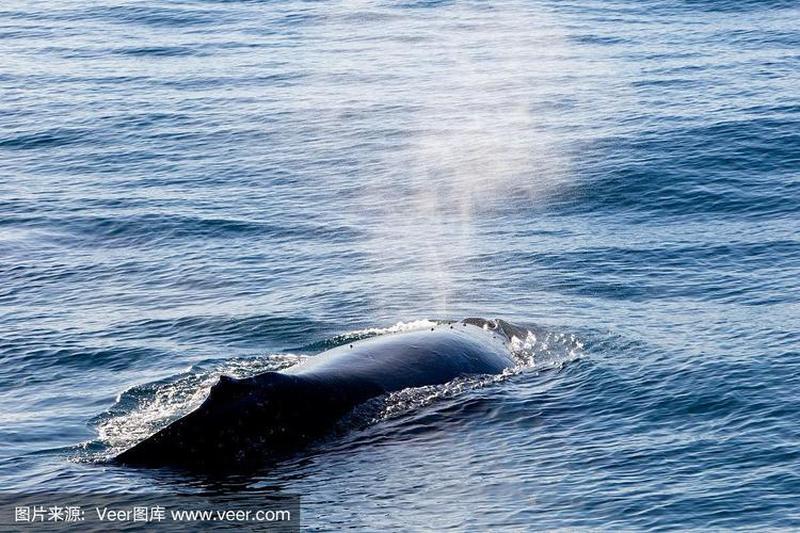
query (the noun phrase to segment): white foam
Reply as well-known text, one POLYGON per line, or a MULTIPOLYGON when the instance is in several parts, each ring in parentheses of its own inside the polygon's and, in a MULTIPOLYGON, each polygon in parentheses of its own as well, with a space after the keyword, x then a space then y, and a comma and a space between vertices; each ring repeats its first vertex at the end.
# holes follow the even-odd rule
POLYGON ((439 323, 426 319, 405 322, 401 321, 391 326, 383 328, 368 328, 352 332, 347 336, 364 336, 381 335, 404 332, 427 329, 434 327, 439 323))

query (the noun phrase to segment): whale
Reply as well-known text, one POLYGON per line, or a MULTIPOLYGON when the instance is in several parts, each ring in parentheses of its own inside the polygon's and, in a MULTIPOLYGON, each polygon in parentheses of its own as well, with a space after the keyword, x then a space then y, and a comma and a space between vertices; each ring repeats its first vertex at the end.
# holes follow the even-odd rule
POLYGON ((323 352, 287 369, 267 372, 242 379, 222 375, 199 407, 113 458, 117 464, 134 467, 176 467, 197 470, 213 470, 254 466, 295 452, 330 433, 343 418, 355 408, 370 400, 402 389, 443 384, 462 376, 500 373, 516 365, 511 347, 514 337, 524 338, 528 330, 502 320, 472 319, 441 323, 427 329, 385 334, 345 344, 323 352))

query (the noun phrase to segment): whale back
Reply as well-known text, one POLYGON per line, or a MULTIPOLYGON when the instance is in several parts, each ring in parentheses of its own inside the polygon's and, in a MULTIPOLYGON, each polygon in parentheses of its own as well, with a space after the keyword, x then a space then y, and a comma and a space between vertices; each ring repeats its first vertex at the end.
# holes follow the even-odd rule
POLYGON ((405 388, 441 384, 460 376, 474 374, 497 374, 514 364, 508 345, 508 337, 496 323, 462 321, 438 326, 431 329, 379 336, 328 350, 292 368, 279 372, 268 372, 242 379, 223 376, 198 408, 117 456, 116 461, 122 464, 153 467, 176 466, 204 470, 259 464, 297 449, 329 432, 341 418, 356 406, 374 397, 405 388))

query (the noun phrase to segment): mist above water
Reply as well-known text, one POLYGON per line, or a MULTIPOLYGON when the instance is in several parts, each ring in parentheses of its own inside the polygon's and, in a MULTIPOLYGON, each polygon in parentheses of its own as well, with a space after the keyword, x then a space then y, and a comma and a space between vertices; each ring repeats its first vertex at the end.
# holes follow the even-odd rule
POLYGON ((483 3, 460 3, 438 8, 449 13, 433 18, 423 9, 402 13, 365 2, 345 2, 335 9, 328 25, 347 24, 352 36, 340 45, 351 61, 334 54, 326 68, 334 80, 346 72, 351 82, 327 95, 349 110, 340 126, 345 131, 358 127, 352 108, 369 115, 386 114, 386 132, 354 132, 358 142, 378 144, 381 157, 363 166, 363 184, 357 204, 364 225, 373 235, 368 247, 376 268, 395 278, 405 289, 431 299, 431 311, 447 317, 452 310, 454 271, 470 276, 463 260, 478 251, 494 216, 510 203, 538 206, 573 179, 571 156, 577 141, 584 143, 591 139, 575 137, 575 126, 591 120, 600 89, 612 74, 609 65, 579 56, 565 31, 547 11, 518 3, 504 4, 501 10, 483 3), (353 19, 362 20, 353 34, 353 19))

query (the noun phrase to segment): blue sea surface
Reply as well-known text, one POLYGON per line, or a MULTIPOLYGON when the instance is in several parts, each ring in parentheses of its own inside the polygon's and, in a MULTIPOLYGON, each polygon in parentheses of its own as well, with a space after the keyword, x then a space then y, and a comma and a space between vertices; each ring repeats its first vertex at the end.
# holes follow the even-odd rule
POLYGON ((410 0, 258 1, 188 0, 6 0, 0 11, 0 491, 152 491, 241 494, 272 489, 301 494, 304 529, 520 531, 550 529, 800 529, 800 3, 786 0, 512 0, 505 2, 410 0), (220 374, 243 376, 289 366, 337 344, 470 316, 508 319, 531 329, 520 368, 496 379, 472 379, 390 395, 370 418, 264 471, 207 480, 177 472, 139 470, 110 465, 106 460, 199 404, 220 374))

